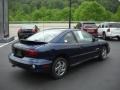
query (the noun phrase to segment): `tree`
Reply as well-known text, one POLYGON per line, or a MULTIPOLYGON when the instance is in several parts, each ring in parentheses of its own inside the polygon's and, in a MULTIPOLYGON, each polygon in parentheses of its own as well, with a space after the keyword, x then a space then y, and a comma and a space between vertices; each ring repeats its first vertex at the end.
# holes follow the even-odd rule
POLYGON ((116 13, 114 14, 112 18, 113 18, 114 21, 120 21, 120 6, 119 6, 116 13))
POLYGON ((97 2, 103 6, 108 10, 114 13, 116 12, 118 7, 120 4, 120 2, 117 0, 96 0, 97 2))
POLYGON ((96 21, 100 21, 107 20, 111 18, 110 12, 106 11, 106 9, 95 1, 86 1, 84 2, 80 5, 78 9, 75 10, 74 17, 75 20, 81 20, 86 21, 87 20, 96 21))
POLYGON ((43 8, 38 9, 34 11, 33 11, 31 15, 34 21, 38 21, 39 20, 43 21, 45 18, 44 18, 47 14, 46 15, 47 9, 45 7, 41 7, 43 8))
POLYGON ((84 0, 87 1, 95 1, 102 5, 104 7, 106 7, 104 8, 114 13, 116 12, 118 7, 120 4, 119 0, 84 0))

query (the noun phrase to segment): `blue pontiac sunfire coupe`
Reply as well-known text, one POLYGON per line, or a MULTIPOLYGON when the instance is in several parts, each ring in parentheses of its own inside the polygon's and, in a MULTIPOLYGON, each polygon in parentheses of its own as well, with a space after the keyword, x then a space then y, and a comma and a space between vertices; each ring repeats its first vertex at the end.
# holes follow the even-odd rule
POLYGON ((70 66, 74 66, 86 61, 90 60, 94 58, 98 58, 98 60, 102 60, 106 59, 107 55, 110 51, 110 49, 109 44, 105 41, 94 37, 86 32, 81 30, 67 29, 51 29, 47 30, 44 30, 34 35, 33 35, 25 40, 21 40, 18 42, 13 44, 12 47, 12 52, 9 56, 9 59, 11 63, 13 66, 17 66, 25 69, 33 71, 38 72, 46 71, 50 73, 52 77, 53 77, 56 79, 62 78, 65 74, 67 70, 70 66))

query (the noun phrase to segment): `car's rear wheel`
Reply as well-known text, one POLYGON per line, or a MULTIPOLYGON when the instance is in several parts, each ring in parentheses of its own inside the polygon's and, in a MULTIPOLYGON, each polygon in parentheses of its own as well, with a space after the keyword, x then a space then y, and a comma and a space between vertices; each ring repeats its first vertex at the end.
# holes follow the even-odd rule
POLYGON ((53 62, 51 70, 51 74, 54 79, 58 79, 62 78, 65 74, 67 70, 67 65, 68 67, 67 63, 67 60, 63 58, 58 58, 53 62))
POLYGON ((103 47, 100 54, 99 59, 100 60, 105 60, 107 57, 107 48, 105 47, 103 47))

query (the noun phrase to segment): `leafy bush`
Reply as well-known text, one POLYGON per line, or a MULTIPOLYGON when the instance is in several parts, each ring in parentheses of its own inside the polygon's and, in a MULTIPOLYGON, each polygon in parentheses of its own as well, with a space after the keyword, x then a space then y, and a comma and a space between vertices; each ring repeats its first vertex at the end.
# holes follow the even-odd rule
POLYGON ((77 8, 74 14, 74 19, 76 20, 80 20, 87 21, 85 20, 98 21, 109 20, 111 17, 111 13, 107 11, 106 10, 106 9, 95 1, 86 1, 84 2, 80 5, 78 9, 77 8))
POLYGON ((120 6, 119 6, 116 13, 113 15, 112 19, 115 21, 120 21, 120 6))

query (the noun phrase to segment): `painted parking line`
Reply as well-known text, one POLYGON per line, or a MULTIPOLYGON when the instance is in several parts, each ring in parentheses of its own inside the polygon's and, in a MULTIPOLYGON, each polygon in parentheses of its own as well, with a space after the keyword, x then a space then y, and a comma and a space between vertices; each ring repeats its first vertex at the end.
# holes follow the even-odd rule
POLYGON ((18 39, 16 37, 15 40, 11 41, 11 42, 0 45, 0 49, 1 48, 14 42, 18 39))

